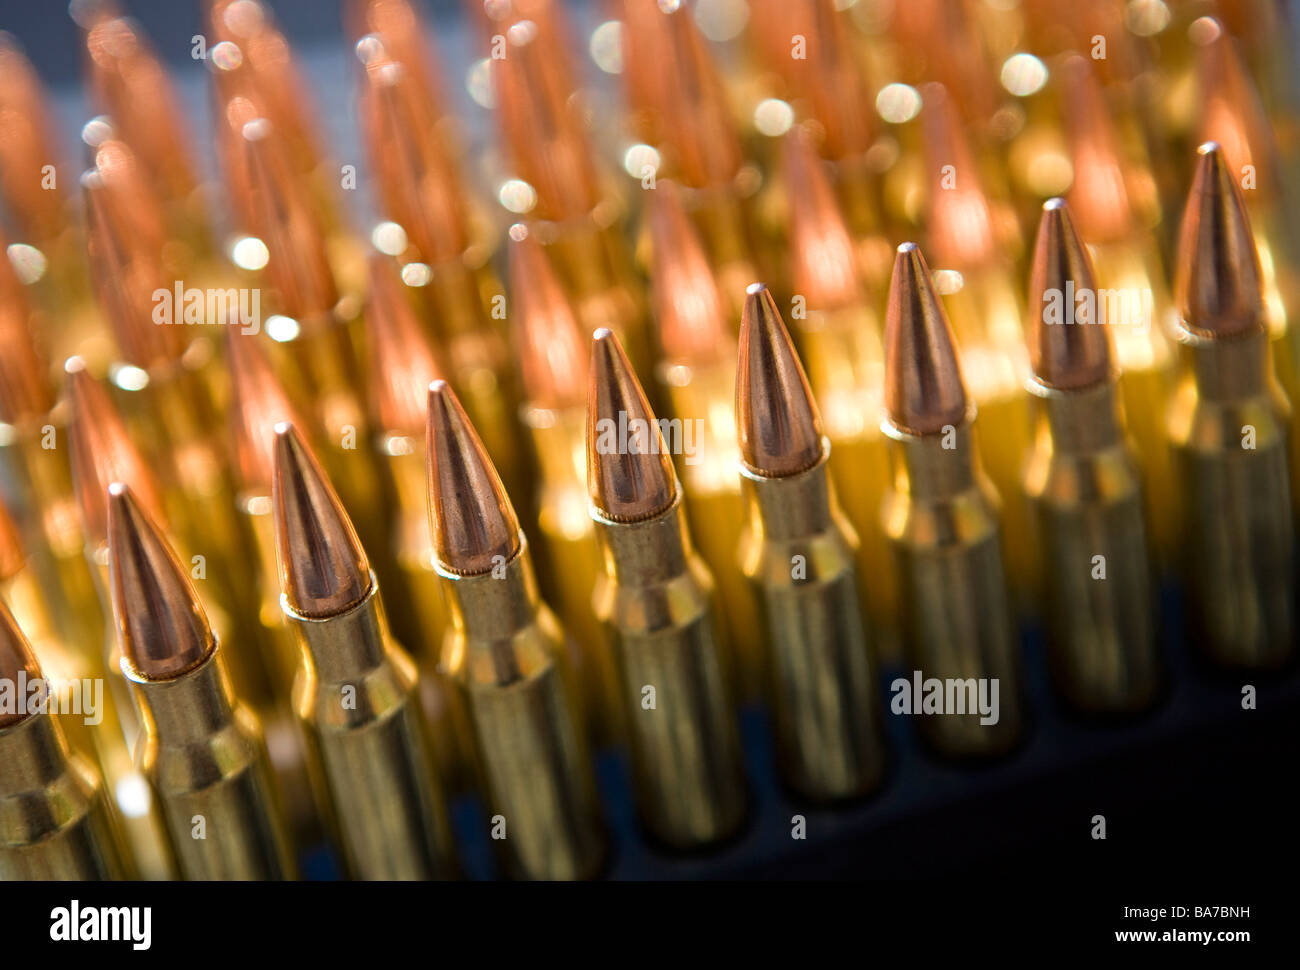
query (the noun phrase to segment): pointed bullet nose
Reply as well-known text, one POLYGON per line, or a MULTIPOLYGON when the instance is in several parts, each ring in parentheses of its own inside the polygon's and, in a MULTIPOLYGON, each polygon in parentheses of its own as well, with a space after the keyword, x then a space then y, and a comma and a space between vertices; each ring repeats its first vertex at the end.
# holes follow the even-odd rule
POLYGON ((344 612, 361 602, 371 589, 370 565, 352 523, 327 477, 292 423, 282 421, 275 426, 274 468, 272 494, 281 588, 289 604, 297 613, 311 617, 331 617, 344 612))
POLYGON ((269 253, 267 271, 287 314, 304 323, 333 310, 339 299, 335 281, 324 245, 326 234, 300 179, 296 176, 288 156, 288 148, 280 131, 267 118, 258 118, 242 125, 239 147, 248 182, 249 208, 253 231, 265 244, 269 253))
POLYGON ((65 363, 66 392, 69 409, 68 434, 71 471, 86 540, 92 547, 104 542, 107 536, 107 491, 110 484, 120 481, 131 484, 136 496, 154 520, 165 524, 161 495, 155 477, 126 431, 125 424, 103 385, 92 377, 81 357, 71 357, 65 363))
POLYGON ((655 516, 671 506, 677 495, 676 475, 653 412, 624 351, 611 330, 602 327, 594 332, 588 386, 587 457, 588 492, 594 504, 608 520, 633 523, 655 516))
POLYGON ((891 421, 901 429, 914 434, 928 434, 941 431, 946 425, 958 425, 964 420, 967 409, 966 395, 952 331, 933 286, 927 264, 915 243, 904 243, 898 247, 890 288, 885 327, 885 405, 891 421))
POLYGON ((654 310, 659 341, 664 357, 671 361, 696 362, 716 360, 721 355, 730 356, 730 330, 722 299, 699 236, 686 211, 678 186, 662 180, 652 194, 647 212, 653 254, 652 285, 654 310))
POLYGON ((211 653, 215 643, 208 620, 195 590, 170 544, 136 499, 129 486, 119 482, 108 486, 108 537, 111 599, 119 643, 130 666, 148 680, 170 680, 195 667, 211 653))
POLYGON ((764 284, 756 283, 748 287, 742 318, 736 386, 736 414, 741 456, 747 467, 767 477, 792 476, 817 464, 823 451, 821 418, 793 344, 771 294, 764 284))
POLYGON ((274 426, 281 421, 298 422, 294 409, 273 371, 260 342, 260 335, 242 333, 237 327, 224 327, 224 349, 230 380, 235 465, 238 473, 238 486, 246 493, 267 495, 271 488, 274 464, 274 426))
POLYGON ((22 703, 26 698, 17 698, 16 685, 20 676, 24 674, 29 681, 41 677, 41 671, 29 643, 3 599, 0 599, 0 682, 15 685, 13 695, 18 701, 11 710, 8 705, 0 707, 0 729, 4 729, 25 719, 28 715, 22 703))
POLYGON ((782 154, 788 202, 791 274, 795 290, 805 298, 811 310, 834 310, 863 303, 864 295, 858 272, 856 251, 844 220, 824 163, 806 130, 796 126, 784 137, 782 154))
POLYGON ((511 312, 512 336, 521 370, 521 378, 526 398, 534 406, 558 410, 581 406, 585 400, 583 384, 586 361, 586 346, 572 307, 555 271, 532 231, 525 224, 515 224, 509 231, 509 275, 512 304, 511 312))
POLYGON ((1264 326, 1263 305, 1258 257, 1241 194, 1220 146, 1209 141, 1198 148, 1195 175, 1184 212, 1177 258, 1176 299, 1186 325, 1194 331, 1223 338, 1261 330, 1264 326))
POLYGON ((1044 204, 1037 237, 1029 291, 1030 318, 1027 337, 1032 368, 1037 377, 1048 386, 1064 389, 1079 389, 1093 386, 1107 380, 1111 371, 1109 336, 1101 312, 1091 261, 1074 227, 1069 209, 1062 199, 1052 199, 1044 204))
POLYGON ((425 425, 427 386, 443 372, 443 368, 408 297, 393 260, 382 253, 375 253, 370 257, 369 378, 369 391, 375 419, 381 429, 413 437, 422 436, 425 425))
POLYGON ((450 571, 462 575, 476 575, 488 572, 503 561, 512 560, 521 547, 519 522, 493 463, 450 386, 440 379, 429 386, 427 448, 430 525, 437 560, 450 571))

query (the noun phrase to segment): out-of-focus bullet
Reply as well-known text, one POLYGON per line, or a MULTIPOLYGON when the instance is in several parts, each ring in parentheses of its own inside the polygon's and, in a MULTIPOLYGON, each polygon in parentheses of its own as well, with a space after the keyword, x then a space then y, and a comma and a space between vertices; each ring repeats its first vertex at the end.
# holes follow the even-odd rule
POLYGON ((539 596, 527 541, 489 457, 448 385, 436 380, 428 390, 428 460, 430 525, 438 570, 453 622, 444 651, 444 667, 462 692, 472 720, 485 791, 505 870, 516 878, 549 880, 591 878, 601 869, 606 849, 589 752, 583 733, 579 696, 565 649, 563 629, 539 596))
POLYGON ((454 875, 455 868, 443 795, 434 768, 418 696, 415 664, 389 634, 377 580, 348 517, 328 480, 291 423, 276 425, 273 503, 284 612, 301 643, 302 658, 294 688, 294 705, 310 749, 321 796, 330 809, 346 872, 359 879, 424 879, 454 875))
POLYGON ((528 216, 538 221, 530 228, 554 259, 585 330, 606 326, 620 334, 639 363, 648 367, 651 353, 646 316, 625 236, 623 203, 607 189, 583 125, 569 99, 571 90, 562 88, 562 48, 546 47, 544 21, 517 19, 504 29, 505 55, 491 60, 494 96, 500 128, 514 171, 535 191, 536 201, 528 216))
MULTIPOLYGON (((868 74, 873 58, 854 48, 855 37, 862 37, 851 21, 851 13, 832 0, 813 0, 795 5, 778 0, 759 0, 751 5, 755 41, 762 50, 766 67, 778 73, 786 83, 785 100, 803 109, 823 134, 819 150, 832 166, 836 188, 853 236, 861 243, 876 236, 881 228, 879 174, 889 166, 889 152, 870 152, 879 133, 868 74)), ((874 245, 875 258, 863 261, 871 284, 886 283, 891 262, 887 245, 874 245)))
MULTIPOLYGON (((56 407, 54 386, 50 378, 47 346, 38 337, 44 335, 43 320, 34 312, 8 259, 0 260, 0 343, 6 348, 0 358, 0 459, 16 490, 15 507, 21 519, 30 524, 26 545, 60 635, 66 643, 89 646, 100 641, 105 626, 88 563, 66 454, 60 446, 65 432, 66 409, 56 407)), ((6 248, 0 235, 0 251, 6 248)))
POLYGON ((523 223, 511 227, 509 247, 512 331, 525 399, 520 415, 531 436, 538 474, 536 504, 544 568, 541 577, 544 598, 555 604, 564 627, 577 649, 574 660, 586 710, 598 744, 621 735, 622 714, 616 670, 592 607, 592 592, 601 568, 594 527, 587 510, 585 452, 587 347, 570 303, 544 251, 523 223))
POLYGON ((27 710, 31 686, 42 679, 42 671, 7 606, 0 602, 0 681, 6 681, 16 709, 0 709, 0 880, 98 880, 122 878, 125 870, 115 848, 112 817, 99 774, 89 762, 70 752, 62 730, 48 710, 27 710))
POLYGON ((719 292, 702 246, 683 207, 677 185, 661 180, 653 193, 647 215, 653 247, 652 300, 660 353, 656 374, 675 419, 681 423, 683 451, 675 465, 683 483, 686 507, 698 548, 718 585, 725 664, 733 690, 748 698, 759 696, 762 688, 763 658, 752 590, 734 566, 744 520, 744 504, 735 470, 738 457, 734 419, 736 347, 732 316, 719 292))
POLYGON ((783 776, 794 789, 814 799, 841 799, 865 794, 881 781, 885 758, 874 662, 855 567, 856 536, 840 510, 828 472, 831 447, 806 378, 771 295, 761 283, 750 286, 741 330, 736 395, 736 421, 741 451, 739 471, 748 505, 748 523, 740 544, 740 567, 758 592, 763 611, 770 689, 783 776))
POLYGON ((860 259, 836 203, 824 166, 806 129, 795 129, 786 135, 783 153, 788 209, 791 278, 798 312, 790 314, 813 390, 823 414, 827 436, 839 459, 828 467, 846 514, 861 542, 857 550, 859 580, 871 579, 862 591, 887 657, 897 652, 898 592, 887 540, 881 528, 879 512, 889 474, 886 440, 880 429, 884 364, 880 323, 863 279, 860 259))
MULTIPOLYGON (((1093 61, 1078 54, 1066 57, 1057 71, 1064 94, 1065 124, 1073 175, 1068 197, 1072 213, 1089 248, 1099 284, 1109 310, 1105 324, 1112 340, 1127 431, 1135 442, 1135 456, 1145 480, 1145 514, 1154 551, 1167 561, 1176 545, 1176 526, 1172 505, 1163 498, 1174 487, 1164 421, 1173 384, 1172 370, 1175 358, 1171 334, 1175 314, 1154 229, 1160 214, 1155 178, 1133 138, 1124 139, 1114 111, 1098 81, 1093 61)), ((1032 317, 1042 307, 1031 302, 1029 312, 1032 317)))
MULTIPOLYGON (((924 107, 921 114, 929 188, 926 233, 935 264, 935 284, 950 318, 964 360, 970 394, 983 415, 984 426, 998 431, 977 437, 983 465, 1000 495, 1013 495, 1019 490, 1021 468, 1029 446, 1029 406, 1022 388, 1030 373, 1023 336, 1023 290, 1013 277, 1015 261, 1023 247, 1016 218, 1003 193, 988 187, 989 169, 980 167, 979 156, 950 92, 936 83, 923 88, 924 107)), ((1001 511, 1006 523, 1004 552, 1008 579, 1018 600, 1032 606, 1023 594, 1033 582, 1039 551, 1034 546, 1024 503, 1007 503, 1001 511)))
POLYGON ((656 176, 670 176, 683 186, 682 201, 687 204, 716 272, 718 288, 733 316, 738 316, 744 286, 761 275, 755 256, 755 195, 762 182, 753 166, 746 163, 745 153, 728 101, 726 88, 688 4, 646 4, 640 0, 624 0, 622 7, 622 60, 633 124, 645 142, 658 148, 663 162, 656 176))
POLYGON ((137 766, 152 785, 163 813, 182 877, 189 879, 257 880, 292 878, 296 869, 276 796, 267 748, 256 716, 236 699, 216 640, 196 592, 165 538, 122 483, 114 483, 108 492, 108 525, 112 600, 126 675, 144 724, 136 752, 137 766))
POLYGON ((600 330, 594 335, 588 391, 588 489, 605 567, 594 594, 595 610, 605 627, 620 672, 638 806, 646 828, 657 839, 675 848, 696 847, 726 838, 738 831, 746 813, 746 789, 736 722, 722 668, 713 578, 691 543, 683 507, 683 497, 661 429, 628 360, 611 331, 600 330))
MULTIPOLYGON (((42 337, 54 360, 78 353, 94 357, 98 363, 109 347, 88 293, 80 235, 68 207, 69 183, 57 164, 64 156, 55 134, 56 126, 37 73, 12 35, 0 30, 0 190, 16 246, 4 246, 7 255, 23 269, 23 284, 46 315, 42 322, 42 337)), ((0 274, 10 274, 10 267, 4 267, 0 274)))
POLYGON ((350 34, 357 41, 364 40, 367 35, 378 39, 390 57, 416 75, 416 88, 428 107, 437 115, 445 110, 445 98, 436 67, 437 57, 435 47, 427 41, 428 28, 419 11, 420 5, 409 0, 349 0, 344 11, 350 34))
POLYGON ((1052 199, 1043 206, 1029 289, 1027 335, 1035 377, 1027 385, 1036 413, 1036 437, 1025 468, 1025 493, 1033 506, 1044 551, 1044 569, 1039 594, 1045 598, 1049 654, 1058 690, 1077 708, 1100 712, 1137 710, 1150 704, 1158 688, 1159 665, 1156 645, 1155 594, 1146 539, 1141 480, 1126 441, 1120 415, 1116 369, 1112 362, 1109 336, 1091 264, 1062 199, 1052 199))
POLYGON ((225 125, 218 124, 218 145, 230 142, 229 136, 238 132, 231 122, 265 116, 277 128, 287 157, 327 237, 332 256, 340 258, 340 270, 353 282, 358 247, 346 239, 336 188, 339 171, 322 150, 318 111, 312 96, 312 88, 299 67, 286 37, 277 27, 270 7, 255 0, 209 0, 207 14, 211 48, 208 58, 217 97, 218 117, 226 114, 225 125))
POLYGON ((1242 198, 1222 149, 1213 142, 1201 145, 1181 231, 1176 289, 1181 316, 1179 378, 1168 417, 1181 503, 1182 564, 1187 585, 1188 634, 1209 658, 1223 665, 1250 668, 1275 667, 1295 650, 1295 577, 1286 434, 1291 408, 1273 376, 1259 265, 1242 198))
POLYGON ((428 526, 425 443, 428 386, 444 372, 444 365, 424 335, 390 258, 377 253, 371 257, 369 392, 374 426, 381 430, 373 444, 392 472, 397 504, 392 543, 407 588, 405 602, 411 607, 392 624, 400 642, 409 647, 421 668, 421 700, 432 731, 431 741, 442 777, 452 786, 472 784, 473 745, 467 713, 453 685, 441 669, 441 656, 450 620, 435 567, 435 557, 428 526))
POLYGON ((52 119, 39 77, 14 38, 6 32, 0 32, 0 142, 0 186, 8 211, 15 221, 23 238, 47 253, 70 226, 66 208, 67 194, 58 182, 55 162, 63 156, 57 146, 52 119))
POLYGON ((403 280, 419 302, 423 328, 443 351, 449 378, 458 388, 496 463, 507 470, 510 484, 522 488, 525 480, 515 409, 517 396, 505 334, 495 307, 503 303, 501 283, 492 270, 493 232, 474 211, 465 186, 443 146, 445 140, 414 68, 389 56, 382 37, 370 36, 357 50, 365 52, 362 93, 367 146, 377 171, 377 180, 384 211, 405 230, 409 246, 400 254, 403 280))
POLYGON ((884 527, 894 547, 901 589, 905 659, 923 678, 955 679, 983 687, 998 702, 991 716, 970 710, 922 716, 919 732, 941 753, 957 756, 995 755, 1007 751, 1018 739, 1022 721, 1017 630, 1011 615, 1003 569, 998 495, 980 467, 973 438, 975 409, 967 395, 951 331, 922 254, 914 243, 900 245, 891 286, 885 328, 885 434, 891 439, 892 483, 882 509, 884 527))
POLYGON ((105 3, 76 3, 74 13, 84 33, 88 83, 94 99, 113 119, 113 124, 127 144, 138 154, 153 186, 166 201, 169 222, 176 236, 197 245, 206 245, 206 213, 191 148, 196 143, 184 119, 179 98, 168 73, 137 24, 105 3))

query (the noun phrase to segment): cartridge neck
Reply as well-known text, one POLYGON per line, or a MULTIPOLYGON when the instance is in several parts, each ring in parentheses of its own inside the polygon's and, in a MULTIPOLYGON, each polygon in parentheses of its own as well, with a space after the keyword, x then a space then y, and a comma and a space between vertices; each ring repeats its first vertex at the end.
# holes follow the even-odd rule
POLYGON ((1175 333, 1180 346, 1180 359, 1184 378, 1194 382, 1199 396, 1207 400, 1225 402, 1257 397, 1267 393, 1271 368, 1268 335, 1262 330, 1232 338, 1211 338, 1193 333, 1184 326, 1177 326, 1175 333))
POLYGON ((324 683, 338 683, 357 680, 388 661, 390 636, 377 581, 372 571, 370 578, 370 590, 360 603, 345 612, 329 617, 309 617, 295 611, 285 597, 281 595, 281 607, 290 624, 297 632, 300 644, 305 650, 306 658, 318 680, 324 683))
POLYGON ((149 680, 134 669, 124 656, 121 662, 121 669, 129 684, 145 730, 148 734, 168 745, 181 744, 189 740, 212 736, 233 720, 236 701, 218 644, 199 665, 175 678, 164 680, 149 680))
POLYGON ((453 573, 440 561, 435 564, 451 614, 457 656, 443 657, 448 669, 467 672, 470 681, 506 685, 527 677, 541 664, 549 662, 549 657, 532 649, 537 645, 523 643, 519 634, 537 625, 545 609, 540 599, 526 537, 521 530, 519 536, 520 547, 513 557, 504 561, 487 573, 464 575, 453 573))
POLYGON ((888 418, 881 424, 882 431, 891 441, 890 451, 894 489, 918 498, 939 499, 954 497, 977 486, 980 475, 973 437, 975 410, 972 404, 963 421, 940 432, 928 434, 913 434, 898 427, 888 418))
POLYGON ((609 520, 593 505, 589 512, 594 522, 606 573, 612 575, 620 585, 636 587, 655 585, 685 573, 695 557, 683 508, 683 493, 679 488, 673 503, 662 512, 648 519, 628 523, 609 520))
POLYGON ((775 541, 792 541, 824 533, 840 518, 836 497, 827 472, 830 449, 829 439, 822 439, 822 455, 816 464, 802 472, 782 477, 766 477, 739 463, 739 475, 748 513, 750 528, 756 533, 775 541))
POLYGON ((451 260, 431 265, 427 291, 434 308, 439 334, 444 339, 450 339, 462 333, 474 333, 486 324, 484 309, 474 272, 460 260, 451 260))
POLYGON ((1036 421, 1048 434, 1055 450, 1077 454, 1088 454, 1107 449, 1122 443, 1123 435, 1119 418, 1117 386, 1112 378, 1091 387, 1074 390, 1053 388, 1036 379, 1031 379, 1026 386, 1036 410, 1036 421))
POLYGON ((22 720, 0 729, 0 798, 45 788, 51 781, 64 773, 70 757, 70 750, 62 730, 53 716, 48 713, 32 713, 22 720))

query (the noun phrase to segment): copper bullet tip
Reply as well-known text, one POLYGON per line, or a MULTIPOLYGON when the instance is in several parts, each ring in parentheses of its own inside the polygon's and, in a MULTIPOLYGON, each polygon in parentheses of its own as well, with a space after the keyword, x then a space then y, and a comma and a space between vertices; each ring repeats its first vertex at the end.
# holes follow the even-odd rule
POLYGON ((941 266, 960 269, 983 265, 997 254, 993 212, 980 181, 973 148, 957 107, 942 84, 931 82, 922 87, 923 108, 921 116, 925 160, 931 181, 928 198, 928 242, 941 266))
POLYGON ((150 519, 127 485, 116 481, 107 490, 110 590, 115 624, 124 657, 132 668, 148 680, 171 680, 192 669, 209 656, 216 643, 202 604, 185 570, 157 524, 150 519))
POLYGON ((1259 193, 1271 194, 1278 190, 1279 164, 1277 132, 1261 100, 1260 94, 1237 42, 1220 21, 1210 16, 1201 16, 1189 26, 1187 34, 1195 49, 1200 138, 1216 141, 1224 151, 1230 170, 1241 173, 1246 166, 1253 167, 1259 193))
POLYGON ((741 327, 736 388, 736 415, 742 461, 752 470, 767 477, 783 477, 798 474, 818 463, 823 450, 821 417, 791 339, 766 284, 756 283, 748 286, 741 327))
POLYGON ((371 403, 377 423, 383 430, 413 437, 423 435, 426 416, 428 385, 442 374, 444 370, 409 300, 393 260, 382 253, 373 253, 369 260, 370 279, 369 354, 371 403))
POLYGON ((5 254, 7 250, 6 239, 0 234, 0 283, 0 345, 6 349, 0 356, 0 420, 11 424, 37 417, 53 407, 53 397, 41 348, 37 344, 33 313, 22 284, 5 254))
POLYGON ((519 521, 490 457, 447 381, 437 380, 428 386, 427 469, 431 531, 437 560, 446 570, 461 575, 479 575, 515 557, 521 548, 519 521))
POLYGON ((39 76, 11 34, 0 31, 0 193, 18 231, 29 240, 43 243, 54 239, 68 227, 68 220, 64 204, 66 197, 60 185, 37 191, 42 184, 45 166, 62 156, 54 136, 55 126, 39 76))
POLYGON ((0 681, 13 685, 11 696, 19 700, 11 711, 7 705, 0 708, 0 731, 24 720, 29 715, 24 703, 26 698, 18 698, 16 685, 19 677, 24 674, 28 681, 41 678, 40 668, 29 643, 3 599, 0 599, 0 681))
POLYGON ((1184 322, 1191 330, 1212 336, 1229 337, 1253 332, 1264 328, 1264 313, 1258 257, 1241 193, 1219 145, 1209 141, 1199 147, 1195 174, 1184 212, 1177 258, 1176 295, 1184 322))
POLYGON ((1108 380, 1111 372, 1109 337, 1101 312, 1091 260, 1074 226, 1069 209, 1064 200, 1055 197, 1043 204, 1034 256, 1029 291, 1030 323, 1027 336, 1031 365, 1038 379, 1050 387, 1070 390, 1090 387, 1108 380))
POLYGON ((677 497, 677 479, 656 419, 626 355, 612 331, 602 327, 594 332, 588 385, 587 450, 587 475, 589 495, 595 507, 608 519, 619 522, 635 522, 654 517, 670 507, 677 497))
POLYGON ((275 437, 272 500, 281 587, 288 605, 301 616, 327 618, 344 613, 362 601, 370 591, 372 583, 369 563, 352 523, 328 479, 292 423, 283 420, 274 426, 275 437))
POLYGON ((244 492, 267 494, 271 488, 274 464, 274 426, 281 421, 298 422, 296 412, 271 367, 258 335, 243 333, 237 327, 225 327, 223 336, 225 357, 230 377, 231 401, 230 415, 233 432, 234 455, 239 487, 244 492))
POLYGON ((68 433, 71 470, 86 540, 93 548, 108 539, 107 489, 114 481, 129 483, 153 520, 166 523, 161 497, 154 476, 127 432, 121 417, 104 386, 90 375, 81 357, 72 357, 65 362, 66 392, 69 408, 68 433))
POLYGON ((795 127, 783 139, 784 174, 788 197, 791 270, 795 291, 803 296, 812 310, 834 310, 861 304, 864 299, 852 240, 838 206, 834 190, 822 160, 805 128, 795 127))
POLYGON ((1060 73, 1065 101, 1064 119, 1073 170, 1073 179, 1069 193, 1078 223, 1094 242, 1118 239, 1131 232, 1134 226, 1134 217, 1126 179, 1126 165, 1120 149, 1111 111, 1090 58, 1071 53, 1062 63, 1060 73))
POLYGON ((659 340, 664 356, 670 360, 692 362, 716 360, 721 355, 729 355, 730 334, 722 300, 700 239, 683 206, 680 189, 668 182, 660 180, 648 207, 648 218, 653 250, 653 298, 659 340))
POLYGON ((542 247, 524 224, 515 224, 509 231, 509 281, 512 301, 511 326, 525 396, 531 405, 558 410, 584 404, 584 373, 587 355, 583 338, 572 307, 542 247))
POLYGON ((940 432, 945 426, 961 424, 967 412, 966 394, 951 329, 932 282, 927 264, 916 244, 908 242, 899 246, 890 286, 885 325, 885 367, 884 394, 887 413, 894 425, 909 433, 920 435, 940 432))
POLYGON ((437 263, 459 258, 470 242, 461 181, 437 134, 438 118, 411 65, 381 55, 383 41, 376 38, 370 46, 371 59, 363 69, 363 108, 368 146, 378 174, 378 185, 387 214, 406 228, 423 261, 437 263))
POLYGON ((269 250, 267 273, 276 290, 284 312, 305 324, 314 317, 330 313, 338 302, 336 284, 325 247, 326 233, 316 213, 304 182, 290 163, 287 145, 271 121, 264 117, 245 122, 240 131, 243 169, 248 179, 249 209, 253 230, 269 250))
POLYGON ((109 138, 96 149, 96 167, 80 176, 84 205, 87 249, 92 279, 124 359, 143 368, 178 359, 185 350, 185 328, 156 323, 154 293, 171 285, 162 256, 167 242, 161 202, 151 189, 148 174, 141 170, 132 151, 123 142, 109 138))

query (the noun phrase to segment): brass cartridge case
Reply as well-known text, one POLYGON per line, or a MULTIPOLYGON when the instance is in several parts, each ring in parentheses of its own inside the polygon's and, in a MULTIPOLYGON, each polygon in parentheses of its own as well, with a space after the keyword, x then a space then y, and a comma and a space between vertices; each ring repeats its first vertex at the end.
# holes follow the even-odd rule
POLYGON ((70 752, 61 730, 50 713, 33 713, 0 731, 0 880, 102 880, 123 878, 125 870, 117 852, 110 809, 99 774, 89 762, 70 752))
POLYGON ((198 666, 169 680, 149 680, 133 668, 124 656, 122 669, 138 706, 143 728, 137 743, 136 762, 156 794, 182 878, 194 880, 273 880, 294 878, 296 869, 261 727, 255 715, 235 699, 219 645, 198 666))
POLYGON ((737 832, 746 814, 746 788, 735 717, 721 666, 713 579, 690 541, 679 488, 671 506, 641 522, 619 522, 608 519, 593 504, 591 510, 605 565, 594 592, 594 607, 606 630, 620 674, 639 809, 648 832, 671 847, 688 848, 723 839, 737 832))
POLYGON ((740 476, 749 513, 740 546, 740 565, 760 601, 768 658, 770 702, 775 715, 778 754, 784 780, 799 793, 819 801, 859 796, 873 790, 882 778, 885 758, 874 658, 858 591, 855 534, 840 509, 829 476, 830 442, 824 439, 822 459, 806 471, 782 477, 766 477, 740 465, 740 476))
POLYGON ((1170 405, 1168 427, 1181 499, 1182 565, 1187 586, 1188 634, 1206 656, 1225 666, 1256 669, 1279 666, 1295 648, 1295 574, 1286 442, 1291 409, 1272 373, 1267 335, 1257 331, 1230 338, 1202 337, 1180 327, 1180 367, 1178 383, 1170 405))
POLYGON ((1046 606, 1049 657, 1057 689, 1076 708, 1098 712, 1127 712, 1150 706, 1160 685, 1154 586, 1146 535, 1142 483, 1119 418, 1118 387, 1112 379, 1080 390, 1061 390, 1032 379, 1027 385, 1035 415, 1035 439, 1024 472, 1024 490, 1034 512, 1044 554, 1042 593, 1046 606))
POLYGON ((294 707, 303 730, 322 803, 328 807, 348 875, 367 880, 425 879, 450 876, 454 871, 446 811, 435 773, 417 692, 415 664, 389 635, 376 580, 372 574, 369 594, 357 605, 338 615, 318 619, 298 613, 282 598, 282 609, 298 636, 303 655, 294 686, 294 707))
POLYGON ((979 712, 949 712, 921 717, 920 733, 939 752, 957 757, 998 755, 1010 749, 1018 739, 1021 727, 1019 654, 1016 627, 1012 619, 1002 561, 998 497, 979 465, 973 439, 974 408, 969 408, 964 422, 941 434, 912 435, 886 420, 881 428, 891 440, 892 484, 882 508, 884 528, 893 546, 900 579, 905 659, 927 678, 997 680, 1000 709, 996 723, 981 724, 979 712))
POLYGON ((526 539, 520 531, 518 552, 491 572, 469 575, 456 574, 437 564, 453 623, 443 653, 445 670, 461 692, 473 726, 479 762, 490 809, 506 827, 497 847, 507 871, 514 878, 546 880, 590 878, 597 874, 605 858, 606 844, 588 748, 580 727, 582 715, 558 620, 540 599, 526 539))

